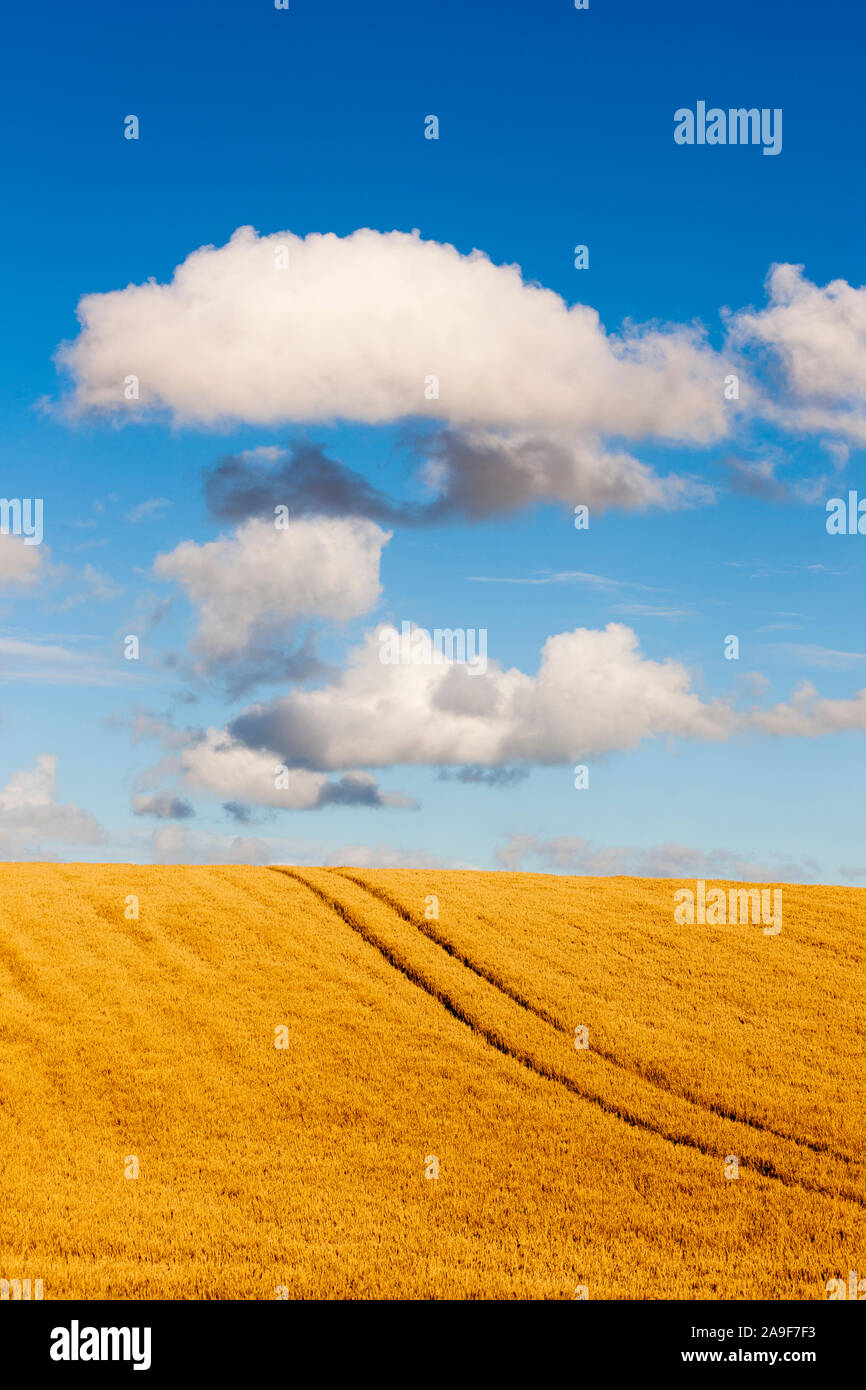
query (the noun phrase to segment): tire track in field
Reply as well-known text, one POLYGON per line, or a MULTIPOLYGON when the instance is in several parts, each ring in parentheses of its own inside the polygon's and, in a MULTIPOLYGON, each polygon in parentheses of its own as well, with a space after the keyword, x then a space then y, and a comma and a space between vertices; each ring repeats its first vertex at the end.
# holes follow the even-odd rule
MULTIPOLYGON (((517 1049, 497 1030, 484 1022, 393 947, 334 894, 305 876, 300 870, 283 866, 269 866, 269 871, 298 881, 336 914, 384 959, 414 985, 438 1002, 446 1011, 494 1049, 544 1079, 559 1085, 572 1094, 633 1127, 672 1144, 690 1148, 708 1158, 725 1159, 723 1151, 703 1144, 694 1136, 657 1127, 632 1110, 612 1103, 596 1092, 581 1088, 572 1078, 523 1049, 517 1049)), ((817 1193, 833 1200, 845 1200, 863 1207, 864 1198, 853 1193, 837 1192, 805 1179, 787 1179, 767 1157, 740 1158, 740 1165, 779 1182, 784 1186, 817 1193)))
POLYGON ((50 992, 46 989, 38 971, 24 956, 10 937, 0 931, 0 962, 11 978, 14 986, 24 998, 48 1012, 52 1012, 53 1002, 50 992))
MULTIPOLYGON (((572 1038, 572 1029, 548 1010, 530 1001, 493 970, 478 963, 426 920, 416 920, 400 902, 385 890, 370 884, 347 870, 332 870, 393 910, 406 922, 479 977, 491 985, 519 1006, 567 1037, 572 1038)), ((623 1062, 613 1053, 593 1043, 592 1052, 614 1067, 636 1078, 653 1089, 667 1096, 671 1096, 698 1110, 809 1150, 819 1155, 825 1155, 847 1166, 852 1162, 849 1156, 839 1153, 829 1145, 786 1134, 756 1120, 751 1120, 721 1105, 705 1102, 662 1084, 647 1075, 636 1066, 623 1062)))

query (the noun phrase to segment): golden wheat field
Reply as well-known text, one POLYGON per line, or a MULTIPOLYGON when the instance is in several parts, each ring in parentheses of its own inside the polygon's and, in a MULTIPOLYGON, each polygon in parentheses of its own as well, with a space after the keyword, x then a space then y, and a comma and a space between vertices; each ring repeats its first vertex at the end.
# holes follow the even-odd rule
POLYGON ((755 926, 676 926, 673 881, 474 872, 15 864, 0 866, 0 1278, 43 1279, 45 1298, 139 1298, 824 1299, 827 1280, 845 1275, 863 1253, 863 890, 784 886, 784 930, 772 937, 755 926))

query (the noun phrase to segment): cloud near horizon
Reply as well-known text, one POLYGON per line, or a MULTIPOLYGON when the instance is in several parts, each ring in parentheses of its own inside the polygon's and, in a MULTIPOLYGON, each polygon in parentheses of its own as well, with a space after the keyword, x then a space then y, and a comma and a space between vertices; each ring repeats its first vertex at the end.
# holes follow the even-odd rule
POLYGON ((533 834, 514 834, 495 854, 496 862, 507 871, 526 870, 533 860, 537 871, 565 874, 598 876, 626 876, 673 879, 703 878, 752 882, 816 882, 820 873, 820 865, 811 857, 797 863, 778 855, 774 864, 722 849, 715 849, 709 852, 675 843, 668 843, 644 849, 626 846, 605 847, 596 845, 580 837, 563 836, 545 840, 533 834))
POLYGON ((94 817, 73 803, 63 804, 58 801, 57 756, 52 754, 40 754, 32 768, 16 771, 0 791, 0 858, 11 860, 51 859, 57 857, 46 845, 54 844, 85 845, 103 844, 107 841, 107 834, 94 817))

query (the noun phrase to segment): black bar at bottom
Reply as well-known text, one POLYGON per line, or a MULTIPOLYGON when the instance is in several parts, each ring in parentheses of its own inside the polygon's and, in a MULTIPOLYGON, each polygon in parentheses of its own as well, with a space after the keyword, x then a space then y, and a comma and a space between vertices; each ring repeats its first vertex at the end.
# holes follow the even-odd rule
POLYGON ((14 1364, 16 1376, 36 1371, 55 1377, 147 1374, 156 1381, 187 1372, 226 1378, 234 1374, 268 1374, 268 1367, 305 1382, 342 1370, 406 1381, 464 1378, 467 1373, 507 1374, 512 1384, 524 1363, 532 1382, 583 1378, 591 1365, 594 1379, 634 1372, 667 1375, 676 1368, 690 1376, 714 1365, 735 1372, 742 1366, 763 1366, 772 1372, 803 1366, 827 1381, 832 1376, 862 1368, 864 1313, 832 1302, 592 1302, 555 1303, 435 1302, 275 1302, 5 1302, 0 1305, 0 1354, 7 1376, 14 1364))

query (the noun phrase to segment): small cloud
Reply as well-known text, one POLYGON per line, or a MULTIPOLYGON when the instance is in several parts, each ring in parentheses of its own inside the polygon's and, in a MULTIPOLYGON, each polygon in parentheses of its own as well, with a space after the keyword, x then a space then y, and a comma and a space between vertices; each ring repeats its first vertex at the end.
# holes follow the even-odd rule
POLYGON ((363 806, 373 808, 388 807, 394 809, 418 809, 419 803, 401 792, 384 792, 374 777, 366 772, 347 772, 335 782, 325 782, 322 786, 316 805, 317 808, 328 806, 363 806))
POLYGON ((193 817, 195 813, 193 806, 189 801, 169 794, 156 794, 151 796, 139 795, 134 796, 132 802, 133 813, 137 816, 150 816, 163 820, 181 820, 193 817))
POLYGON ((171 504, 168 498, 152 498, 137 504, 126 513, 124 519, 131 524, 138 524, 145 521, 161 519, 171 504))
POLYGON ((105 547, 109 543, 106 537, 101 539, 92 539, 81 543, 72 547, 73 553, 82 553, 93 549, 105 547))
POLYGON ((0 533, 0 592, 4 592, 12 588, 31 588, 38 585, 45 576, 47 568, 45 560, 46 547, 28 545, 23 537, 11 534, 0 533))
POLYGON ((247 824, 252 823, 261 818, 261 815, 256 816, 252 807, 245 803, 238 801, 233 801, 229 800, 222 803, 224 809, 228 815, 238 823, 247 824))
POLYGON ((51 606, 51 611, 64 612, 90 601, 100 602, 111 601, 121 596, 126 591, 109 576, 88 563, 77 579, 81 587, 77 592, 72 592, 68 597, 58 604, 51 606))
POLYGON ((764 459, 757 462, 749 462, 736 458, 729 458, 724 461, 723 466, 728 472, 731 491, 736 494, 750 496, 764 501, 781 502, 790 502, 792 498, 791 490, 775 477, 776 462, 770 459, 764 459))
POLYGON ((529 775, 529 768, 486 767, 475 765, 467 765, 455 770, 441 768, 438 774, 438 780, 455 781, 466 784, 479 784, 494 787, 503 787, 524 781, 529 775))

